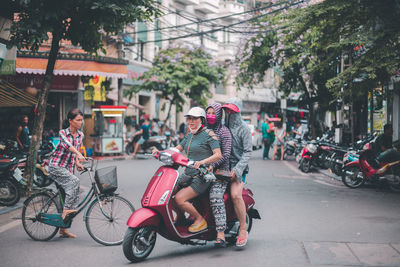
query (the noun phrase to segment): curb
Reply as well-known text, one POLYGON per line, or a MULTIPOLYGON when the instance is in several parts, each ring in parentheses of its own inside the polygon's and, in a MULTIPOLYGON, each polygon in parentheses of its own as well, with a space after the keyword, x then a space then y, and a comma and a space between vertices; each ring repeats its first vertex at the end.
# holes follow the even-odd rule
POLYGON ((0 215, 6 214, 18 209, 22 208, 23 206, 23 204, 26 198, 21 198, 21 199, 16 205, 2 208, 0 210, 0 215))
POLYGON ((326 176, 334 179, 340 181, 342 181, 341 177, 338 176, 334 174, 330 173, 330 171, 328 170, 322 170, 318 168, 317 167, 317 172, 326 176))

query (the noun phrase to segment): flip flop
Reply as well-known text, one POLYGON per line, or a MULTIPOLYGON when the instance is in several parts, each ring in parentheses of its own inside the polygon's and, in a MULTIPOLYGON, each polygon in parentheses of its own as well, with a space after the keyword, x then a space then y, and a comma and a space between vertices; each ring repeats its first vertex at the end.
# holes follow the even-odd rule
POLYGON ((249 232, 245 231, 246 233, 247 234, 243 237, 238 236, 236 243, 236 247, 244 247, 247 243, 248 233, 249 232))

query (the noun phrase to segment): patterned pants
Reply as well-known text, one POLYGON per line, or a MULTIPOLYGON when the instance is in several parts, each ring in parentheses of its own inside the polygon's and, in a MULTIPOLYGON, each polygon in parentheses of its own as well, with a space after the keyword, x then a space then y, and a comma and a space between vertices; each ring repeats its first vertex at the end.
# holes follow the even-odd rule
POLYGON ((224 201, 224 193, 225 193, 228 182, 224 181, 225 182, 213 182, 210 188, 210 203, 215 220, 217 232, 221 232, 225 231, 226 227, 226 211, 224 201))
POLYGON ((76 209, 78 205, 79 199, 79 194, 80 180, 68 170, 66 168, 55 166, 49 166, 49 173, 51 178, 59 185, 64 189, 66 195, 65 200, 64 209, 76 209))

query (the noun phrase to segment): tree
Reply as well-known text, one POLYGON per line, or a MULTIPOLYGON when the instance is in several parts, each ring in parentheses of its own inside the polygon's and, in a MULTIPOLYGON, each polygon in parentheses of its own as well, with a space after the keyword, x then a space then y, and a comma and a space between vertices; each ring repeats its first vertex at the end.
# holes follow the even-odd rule
POLYGON ((130 97, 141 90, 146 90, 159 92, 162 98, 166 99, 169 103, 168 113, 165 122, 169 120, 172 107, 174 103, 178 111, 182 111, 183 106, 185 102, 186 97, 201 105, 206 105, 207 98, 211 97, 210 88, 211 84, 216 84, 223 81, 225 73, 225 69, 213 62, 210 54, 206 53, 202 47, 192 48, 188 46, 184 47, 180 44, 159 51, 158 55, 154 58, 153 67, 138 79, 144 83, 132 86, 126 93, 130 97))
POLYGON ((89 53, 95 53, 103 47, 102 39, 105 34, 115 34, 121 32, 126 24, 139 20, 144 21, 149 19, 153 16, 158 16, 160 12, 155 5, 156 0, 72 0, 68 1, 58 0, 14 0, 9 2, 16 6, 16 17, 11 27, 11 44, 16 45, 19 49, 25 48, 36 52, 42 43, 51 39, 51 46, 42 89, 39 98, 30 147, 27 161, 26 174, 28 178, 28 191, 31 191, 31 183, 35 167, 37 152, 40 144, 46 112, 48 93, 52 80, 54 67, 56 62, 61 40, 69 40, 74 45, 80 46, 89 53))
MULTIPOLYGON (((369 86, 380 83, 385 84, 398 69, 400 60, 400 23, 395 23, 400 14, 400 0, 375 1, 371 0, 350 1, 342 0, 309 1, 308 2, 298 1, 296 5, 289 6, 288 2, 278 1, 285 9, 255 22, 260 32, 248 39, 244 53, 245 60, 241 63, 241 70, 245 75, 246 79, 250 80, 251 75, 262 78, 264 69, 258 69, 258 73, 250 73, 246 71, 254 67, 253 57, 260 59, 260 54, 252 52, 262 49, 268 51, 264 56, 264 60, 270 62, 269 67, 278 66, 284 74, 280 88, 291 91, 303 88, 306 80, 309 94, 304 93, 306 99, 322 101, 327 107, 336 99, 353 98, 363 92, 356 92, 354 88, 362 88, 362 84, 369 86), (342 72, 337 71, 342 56, 345 52, 352 60, 353 64, 342 72), (274 42, 260 42, 268 34, 276 37, 274 42), (354 82, 360 83, 355 87, 354 82)), ((364 90, 371 88, 364 86, 364 90)))

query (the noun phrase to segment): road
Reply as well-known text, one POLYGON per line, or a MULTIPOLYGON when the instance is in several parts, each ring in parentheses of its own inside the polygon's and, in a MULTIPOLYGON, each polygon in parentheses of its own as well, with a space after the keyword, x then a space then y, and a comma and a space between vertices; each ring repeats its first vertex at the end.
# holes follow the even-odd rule
MULTIPOLYGON (((251 161, 247 185, 255 193, 256 206, 263 220, 255 220, 249 238, 249 242, 245 249, 239 251, 235 248, 215 249, 211 243, 204 246, 190 246, 177 244, 159 237, 155 248, 146 261, 136 265, 143 266, 219 266, 223 265, 238 266, 316 266, 400 266, 400 195, 367 187, 352 190, 345 187, 338 181, 318 173, 304 174, 299 171, 294 161, 262 161, 260 151, 256 151, 251 161)), ((26 235, 19 220, 11 219, 20 216, 20 209, 0 216, 0 250, 1 266, 124 266, 130 263, 124 257, 121 247, 104 247, 93 241, 87 233, 81 215, 74 222, 70 231, 78 235, 77 239, 61 239, 57 237, 47 242, 35 242, 26 235)), ((133 203, 136 208, 140 207, 140 200, 149 179, 160 164, 154 159, 139 159, 133 160, 100 162, 101 166, 118 165, 119 192, 133 203)), ((87 178, 81 178, 81 185, 88 186, 87 178)))

